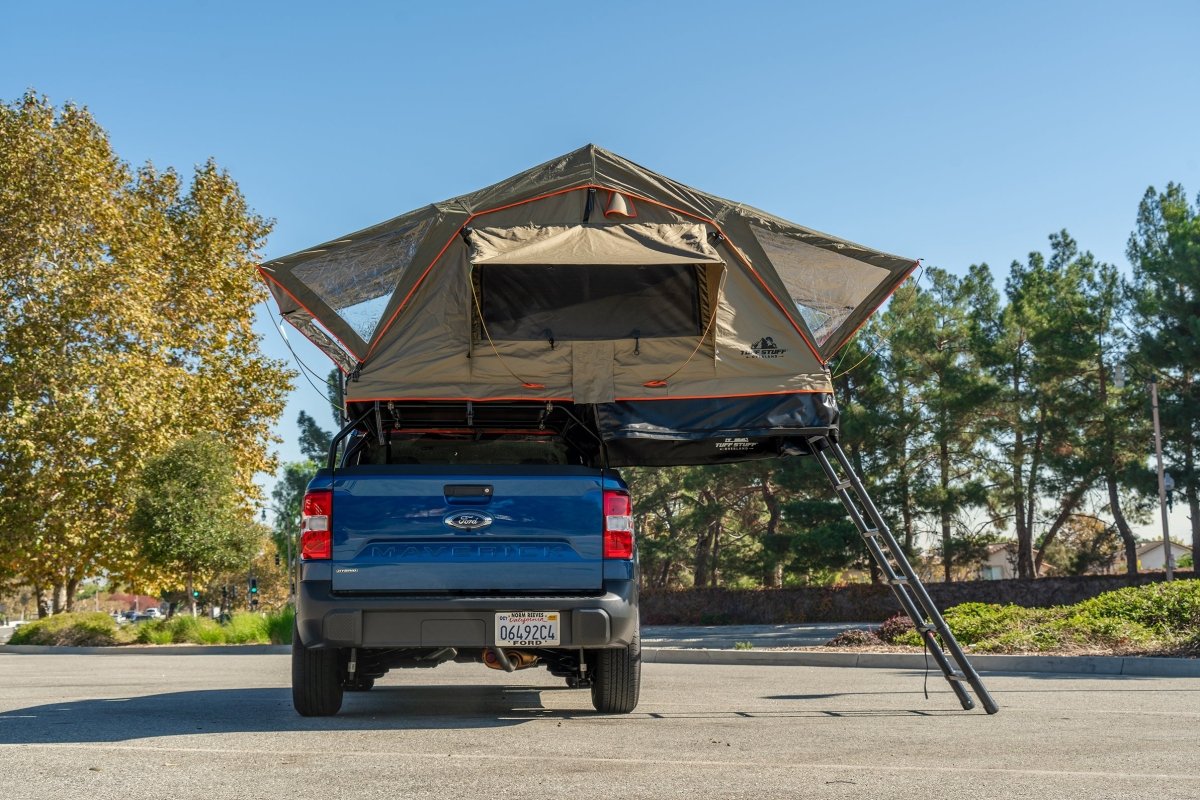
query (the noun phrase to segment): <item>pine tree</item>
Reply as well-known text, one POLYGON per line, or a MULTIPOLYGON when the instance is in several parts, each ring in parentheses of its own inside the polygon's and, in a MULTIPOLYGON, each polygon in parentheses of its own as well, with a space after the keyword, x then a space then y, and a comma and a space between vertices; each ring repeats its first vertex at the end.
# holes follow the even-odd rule
POLYGON ((1086 323, 1087 307, 1084 286, 1091 260, 1090 254, 1080 254, 1074 240, 1064 231, 1050 236, 1051 250, 1049 259, 1037 252, 1031 253, 1026 264, 1014 262, 1004 288, 1009 303, 989 318, 980 314, 976 319, 980 357, 996 386, 995 414, 989 438, 999 457, 993 471, 992 510, 997 519, 1012 519, 1016 534, 1018 576, 1028 579, 1038 575, 1034 540, 1048 544, 1076 510, 1098 476, 1097 468, 1080 456, 1082 431, 1093 400, 1080 376, 1088 367, 1091 345, 1086 323), (1043 510, 1047 498, 1052 502, 1048 515, 1043 510))
POLYGON ((1183 186, 1171 182, 1161 194, 1150 186, 1139 205, 1136 228, 1128 242, 1127 255, 1134 268, 1134 293, 1138 359, 1142 366, 1158 376, 1160 415, 1167 466, 1186 497, 1190 516, 1193 553, 1200 552, 1200 376, 1200 202, 1189 204, 1183 186))

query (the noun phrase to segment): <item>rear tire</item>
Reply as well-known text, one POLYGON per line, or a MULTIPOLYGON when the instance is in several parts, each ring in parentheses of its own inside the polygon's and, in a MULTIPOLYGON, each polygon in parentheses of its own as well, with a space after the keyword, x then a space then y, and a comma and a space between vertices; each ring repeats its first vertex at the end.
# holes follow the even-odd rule
POLYGON ((298 630, 294 630, 292 646, 292 693, 294 708, 301 715, 306 717, 335 715, 340 709, 343 697, 340 673, 339 654, 336 649, 311 649, 304 646, 300 638, 298 630))
POLYGON ((631 713, 639 702, 641 657, 640 646, 640 634, 635 632, 629 647, 598 651, 592 678, 591 695, 593 706, 598 712, 616 714, 631 713))

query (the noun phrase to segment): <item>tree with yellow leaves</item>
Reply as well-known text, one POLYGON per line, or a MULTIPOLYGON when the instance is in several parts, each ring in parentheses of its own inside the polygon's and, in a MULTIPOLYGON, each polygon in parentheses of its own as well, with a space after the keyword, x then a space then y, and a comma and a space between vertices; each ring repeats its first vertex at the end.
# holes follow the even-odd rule
POLYGON ((253 475, 274 468, 268 449, 271 424, 281 413, 292 376, 282 363, 264 357, 251 326, 253 305, 265 295, 253 268, 271 223, 249 210, 235 181, 212 161, 199 166, 187 184, 172 170, 159 171, 148 164, 134 171, 113 152, 107 136, 85 108, 68 104, 59 110, 31 92, 12 104, 0 104, 0 527, 0 574, 32 585, 50 611, 70 609, 78 581, 103 571, 135 580, 146 566, 128 529, 135 484, 145 462, 199 432, 216 436, 235 454, 238 500, 249 507, 257 496, 253 475))

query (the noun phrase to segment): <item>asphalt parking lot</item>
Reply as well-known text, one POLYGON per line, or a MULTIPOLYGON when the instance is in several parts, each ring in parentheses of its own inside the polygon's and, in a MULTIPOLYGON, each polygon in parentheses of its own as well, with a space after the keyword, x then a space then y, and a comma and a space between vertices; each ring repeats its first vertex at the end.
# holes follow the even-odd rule
POLYGON ((291 710, 286 655, 115 656, 2 654, 0 666, 0 798, 224 798, 569 797, 1039 798, 1196 798, 1200 793, 1194 771, 1200 679, 991 674, 985 677, 1003 709, 997 716, 960 710, 942 680, 931 675, 929 700, 922 695, 922 673, 909 670, 646 664, 642 704, 632 716, 606 717, 592 714, 586 692, 566 689, 541 669, 508 675, 462 664, 389 674, 370 694, 348 695, 342 715, 328 720, 301 719, 291 710))

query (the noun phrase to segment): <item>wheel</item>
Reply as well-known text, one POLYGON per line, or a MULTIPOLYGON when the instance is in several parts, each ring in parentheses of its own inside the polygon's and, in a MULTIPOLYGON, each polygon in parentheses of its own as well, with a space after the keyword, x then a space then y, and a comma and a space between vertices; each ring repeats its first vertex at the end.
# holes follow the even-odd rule
POLYGON ((594 708, 601 713, 629 713, 635 709, 639 701, 641 660, 640 645, 640 634, 635 632, 629 647, 598 651, 592 676, 591 697, 594 708))
POLYGON ((340 673, 339 654, 336 649, 312 649, 305 647, 301 641, 298 630, 294 630, 292 648, 292 696, 295 709, 301 716, 330 716, 336 714, 341 707, 343 696, 340 673))
POLYGON ((346 680, 342 685, 344 691, 355 692, 365 692, 370 690, 375 683, 375 679, 359 677, 353 681, 346 680))

